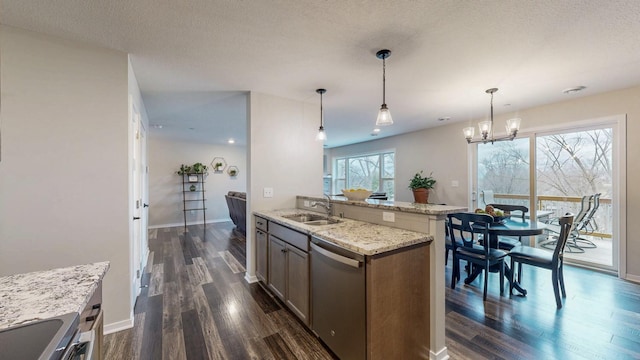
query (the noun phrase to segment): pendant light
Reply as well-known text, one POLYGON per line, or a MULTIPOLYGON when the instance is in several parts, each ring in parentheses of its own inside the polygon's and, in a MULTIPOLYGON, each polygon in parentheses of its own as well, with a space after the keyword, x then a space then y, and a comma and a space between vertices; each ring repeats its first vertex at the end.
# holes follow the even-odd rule
POLYGON ((386 60, 390 55, 392 51, 384 49, 377 52, 376 55, 377 58, 382 59, 383 63, 383 102, 379 111, 376 122, 376 126, 383 126, 392 125, 393 121, 389 110, 387 106, 385 97, 386 93, 386 60))
POLYGON ((510 141, 515 138, 519 130, 521 119, 519 118, 513 118, 506 121, 506 125, 507 135, 499 137, 494 137, 493 126, 493 94, 498 91, 498 88, 491 88, 484 91, 491 95, 490 110, 490 120, 487 120, 477 123, 481 134, 481 139, 473 139, 474 135, 474 127, 468 127, 463 129, 463 131, 465 138, 469 144, 476 143, 484 143, 482 144, 490 143, 492 144, 498 141, 510 141))
POLYGON ((327 137, 326 138, 326 133, 323 126, 323 104, 322 99, 323 95, 326 91, 326 89, 322 89, 322 88, 315 91, 319 94, 320 94, 320 101, 321 99, 320 106, 320 125, 318 133, 316 136, 316 140, 319 141, 325 141, 327 137))

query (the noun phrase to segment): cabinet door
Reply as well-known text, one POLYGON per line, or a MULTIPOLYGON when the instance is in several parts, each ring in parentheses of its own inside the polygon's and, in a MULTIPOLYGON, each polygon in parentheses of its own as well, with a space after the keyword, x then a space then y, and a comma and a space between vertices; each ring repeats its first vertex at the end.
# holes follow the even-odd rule
POLYGON ((289 307, 305 324, 309 324, 309 264, 308 253, 300 250, 292 246, 287 246, 287 260, 288 265, 287 278, 288 289, 286 302, 289 307))
POLYGON ((266 283, 268 282, 268 234, 261 230, 256 230, 256 244, 257 250, 256 275, 258 279, 266 283))
POLYGON ((269 263, 268 267, 269 271, 268 287, 282 300, 285 301, 286 277, 286 247, 284 242, 273 236, 269 236, 269 263))

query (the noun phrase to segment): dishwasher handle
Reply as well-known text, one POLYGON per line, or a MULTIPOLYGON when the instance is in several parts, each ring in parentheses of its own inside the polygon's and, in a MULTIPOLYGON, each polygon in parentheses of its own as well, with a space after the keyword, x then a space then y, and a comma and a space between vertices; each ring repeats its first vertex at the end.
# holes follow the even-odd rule
POLYGON ((317 245, 313 243, 310 243, 312 251, 315 251, 320 254, 333 260, 354 268, 360 268, 363 262, 350 258, 346 257, 336 254, 317 245))

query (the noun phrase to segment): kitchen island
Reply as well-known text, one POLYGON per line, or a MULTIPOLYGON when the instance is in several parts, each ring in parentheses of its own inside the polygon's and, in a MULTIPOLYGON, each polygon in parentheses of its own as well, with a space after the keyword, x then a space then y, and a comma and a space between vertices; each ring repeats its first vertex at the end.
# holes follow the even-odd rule
MULTIPOLYGON (((317 239, 364 256, 366 273, 366 327, 367 359, 398 358, 444 359, 448 357, 444 341, 444 219, 448 213, 466 211, 465 207, 437 205, 424 205, 383 201, 352 202, 333 197, 331 201, 333 208, 333 224, 319 225, 310 225, 292 219, 296 214, 323 213, 323 208, 310 206, 325 199, 312 196, 298 196, 295 209, 290 209, 255 212, 258 244, 276 245, 280 252, 305 256, 304 244, 281 242, 279 227, 283 225, 309 237, 313 242, 317 239), (275 228, 277 244, 273 242, 270 228, 275 228)), ((294 312, 313 329, 313 313, 310 320, 298 315, 305 299, 293 290, 287 289, 292 296, 285 297, 287 304, 296 304, 294 312)), ((270 284, 272 279, 263 275, 260 279, 270 284)), ((313 248, 310 249, 311 263, 318 263, 313 258, 313 248)), ((261 266, 259 247, 257 266, 261 266)), ((305 268, 297 264, 296 273, 305 268)), ((326 342, 327 336, 318 335, 326 342)), ((306 277, 315 281, 312 274, 306 277)), ((294 283, 304 284, 294 278, 294 283)), ((275 252, 270 248, 269 257, 275 252)))

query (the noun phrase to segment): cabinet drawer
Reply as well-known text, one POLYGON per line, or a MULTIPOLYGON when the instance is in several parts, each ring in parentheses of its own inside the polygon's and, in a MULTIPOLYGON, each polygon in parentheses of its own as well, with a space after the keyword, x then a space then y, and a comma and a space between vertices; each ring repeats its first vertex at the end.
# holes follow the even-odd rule
POLYGON ((308 235, 301 233, 278 224, 271 221, 270 226, 269 233, 306 252, 308 252, 309 248, 309 240, 308 235))
POLYGON ((268 222, 266 219, 256 216, 255 217, 255 224, 256 228, 262 230, 266 232, 268 231, 268 222))

